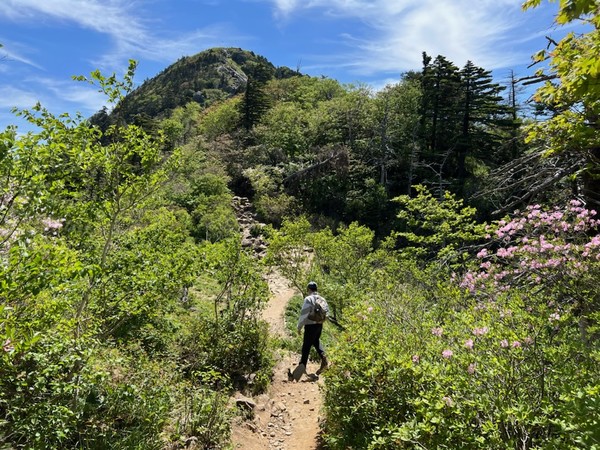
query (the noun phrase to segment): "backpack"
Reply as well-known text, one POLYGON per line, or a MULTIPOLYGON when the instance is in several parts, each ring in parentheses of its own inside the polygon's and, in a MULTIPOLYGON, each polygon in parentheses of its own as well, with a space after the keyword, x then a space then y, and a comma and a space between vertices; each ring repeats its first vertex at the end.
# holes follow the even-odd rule
POLYGON ((326 300, 322 297, 318 295, 312 295, 313 301, 311 305, 311 309, 308 315, 308 319, 314 322, 321 323, 325 322, 327 318, 328 306, 326 300))

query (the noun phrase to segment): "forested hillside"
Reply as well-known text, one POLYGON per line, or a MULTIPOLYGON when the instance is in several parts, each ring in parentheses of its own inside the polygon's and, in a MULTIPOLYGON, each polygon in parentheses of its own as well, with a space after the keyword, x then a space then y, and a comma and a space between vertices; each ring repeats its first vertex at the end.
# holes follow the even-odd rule
POLYGON ((585 449, 600 448, 600 300, 597 287, 600 271, 599 71, 600 15, 596 1, 561 2, 557 23, 588 20, 589 33, 569 36, 533 58, 545 67, 530 78, 540 83, 534 99, 541 116, 527 117, 517 99, 518 79, 505 85, 471 62, 459 67, 442 55, 422 54, 422 65, 379 91, 274 66, 265 58, 241 49, 214 48, 180 60, 134 89, 135 62, 122 80, 96 72, 78 80, 96 85, 113 104, 89 118, 55 114, 41 106, 17 112, 38 130, 21 135, 14 126, 0 133, 0 438, 0 448, 49 449, 57 448, 126 449, 227 448, 232 415, 240 413, 228 403, 233 390, 256 395, 268 387, 277 350, 297 345, 293 338, 272 338, 259 314, 269 298, 265 272, 275 266, 301 293, 309 279, 317 281, 339 326, 328 333, 332 366, 325 374, 323 440, 328 449, 390 449, 585 449), (233 196, 249 197, 259 221, 248 232, 267 241, 266 256, 257 254, 243 241, 233 196))

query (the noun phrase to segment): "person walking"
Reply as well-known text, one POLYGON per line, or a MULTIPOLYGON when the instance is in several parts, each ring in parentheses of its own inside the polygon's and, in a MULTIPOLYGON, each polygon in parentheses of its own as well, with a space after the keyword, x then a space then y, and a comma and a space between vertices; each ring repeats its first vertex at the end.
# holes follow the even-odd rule
POLYGON ((300 314, 297 327, 299 335, 304 328, 303 342, 300 362, 292 374, 294 378, 297 382, 306 371, 310 350, 314 346, 321 359, 321 364, 315 375, 318 375, 328 368, 329 363, 322 345, 320 339, 324 323, 326 319, 329 309, 327 303, 323 297, 318 294, 317 282, 312 281, 307 284, 308 295, 305 298, 300 314))

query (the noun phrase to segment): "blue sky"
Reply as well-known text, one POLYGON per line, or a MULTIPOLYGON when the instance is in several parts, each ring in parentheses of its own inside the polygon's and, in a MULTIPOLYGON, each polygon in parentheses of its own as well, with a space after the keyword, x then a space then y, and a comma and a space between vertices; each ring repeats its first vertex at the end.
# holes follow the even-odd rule
POLYGON ((310 75, 331 77, 345 83, 367 83, 376 89, 398 80, 404 71, 420 69, 423 50, 432 56, 443 55, 460 67, 469 59, 482 68, 493 70, 498 83, 504 80, 512 68, 519 77, 530 74, 534 69, 527 69, 532 54, 546 46, 545 35, 559 37, 563 30, 556 30, 552 23, 557 4, 543 2, 542 7, 526 12, 521 11, 521 0, 129 0, 0 0, 0 79, 0 130, 11 124, 21 124, 10 111, 12 107, 29 108, 39 101, 54 114, 80 112, 87 117, 104 106, 104 98, 92 86, 71 80, 72 75, 86 75, 98 68, 106 75, 123 73, 129 59, 138 60, 136 83, 152 77, 181 57, 194 54, 215 46, 239 47, 263 56, 277 66, 287 66, 310 75))

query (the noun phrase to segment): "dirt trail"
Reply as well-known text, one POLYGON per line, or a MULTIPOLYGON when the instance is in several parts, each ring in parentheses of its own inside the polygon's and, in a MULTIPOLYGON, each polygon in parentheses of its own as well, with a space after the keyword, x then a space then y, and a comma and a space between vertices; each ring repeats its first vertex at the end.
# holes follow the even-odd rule
MULTIPOLYGON (((280 354, 274 370, 273 380, 268 392, 252 399, 256 404, 253 418, 245 421, 236 418, 232 428, 232 441, 234 449, 255 450, 314 450, 319 448, 319 427, 321 403, 320 388, 323 382, 323 377, 315 382, 308 381, 305 375, 300 382, 288 382, 287 369, 295 367, 299 359, 298 353, 288 352, 280 354)), ((264 319, 269 323, 272 334, 285 336, 284 310, 288 301, 296 292, 279 273, 273 271, 269 276, 269 286, 272 294, 268 305, 263 314, 264 319)), ((314 373, 320 364, 308 362, 307 373, 314 373)))

